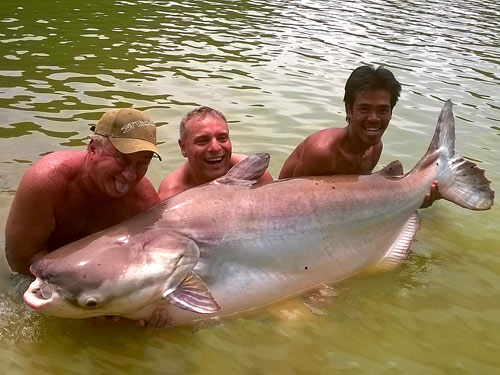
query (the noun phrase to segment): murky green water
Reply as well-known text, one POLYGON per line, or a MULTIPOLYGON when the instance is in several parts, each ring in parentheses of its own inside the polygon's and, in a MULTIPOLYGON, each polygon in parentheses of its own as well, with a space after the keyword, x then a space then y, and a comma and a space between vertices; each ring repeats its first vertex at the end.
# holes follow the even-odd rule
MULTIPOLYGON (((403 84, 403 92, 386 135, 381 166, 398 157, 408 170, 426 152, 442 102, 450 97, 456 105, 458 150, 487 170, 496 190, 500 185, 500 7, 496 1, 299 1, 128 1, 102 2, 3 0, 0 15, 0 246, 4 246, 4 224, 21 175, 39 157, 55 150, 82 148, 89 128, 108 107, 133 106, 144 110, 161 125, 157 131, 164 162, 153 161, 148 175, 155 185, 183 161, 176 143, 180 117, 194 106, 204 104, 222 110, 230 121, 234 151, 244 153, 267 150, 272 156, 270 172, 276 177, 287 155, 305 136, 326 126, 344 126, 343 87, 351 69, 363 63, 388 66, 403 84)), ((422 213, 421 227, 409 261, 398 271, 380 275, 362 275, 336 286, 338 296, 332 304, 293 319, 295 309, 304 305, 300 299, 259 314, 209 327, 182 328, 151 333, 132 326, 95 328, 81 322, 39 316, 22 305, 18 280, 12 280, 4 257, 0 258, 0 374, 10 374, 363 374, 500 374, 500 258, 498 205, 488 212, 469 212, 447 202, 439 202, 422 213)))

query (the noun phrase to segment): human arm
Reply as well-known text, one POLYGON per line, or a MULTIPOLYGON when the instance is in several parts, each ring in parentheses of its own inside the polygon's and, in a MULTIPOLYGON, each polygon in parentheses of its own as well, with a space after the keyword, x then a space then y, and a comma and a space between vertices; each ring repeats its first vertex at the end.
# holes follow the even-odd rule
POLYGON ((273 178, 269 171, 266 169, 262 175, 256 180, 259 182, 268 182, 273 181, 273 178))
POLYGON ((340 142, 344 133, 344 129, 334 128, 329 128, 314 133, 307 137, 303 142, 298 145, 285 162, 280 172, 279 179, 307 176, 332 175, 337 173, 338 154, 340 147, 340 142))
MULTIPOLYGON (((153 330, 163 328, 168 328, 173 327, 174 323, 172 318, 167 309, 155 309, 150 316, 149 320, 145 320, 141 319, 133 322, 141 327, 145 328, 149 330, 153 330)), ((103 327, 108 326, 114 324, 118 324, 123 321, 127 321, 131 322, 132 320, 127 319, 123 320, 120 316, 104 315, 97 316, 83 319, 86 323, 92 326, 97 327, 103 327)))
POLYGON ((137 186, 137 190, 139 195, 140 206, 139 208, 140 212, 139 213, 148 209, 159 203, 161 200, 156 190, 150 181, 145 177, 141 179, 141 180, 137 186))
POLYGON ((291 154, 284 164, 280 173, 279 179, 318 175, 329 175, 334 174, 335 168, 335 159, 332 153, 326 148, 310 144, 309 139, 306 139, 303 144, 299 145, 297 149, 291 154))
POLYGON ((163 328, 169 328, 174 326, 174 322, 172 318, 167 309, 160 309, 158 308, 153 311, 149 320, 147 321, 143 320, 139 320, 139 325, 147 329, 151 330, 163 328))
POLYGON ((5 250, 8 263, 12 270, 27 275, 32 276, 29 270, 30 265, 36 260, 44 256, 50 251, 49 244, 49 239, 55 228, 56 223, 54 206, 52 198, 53 194, 50 184, 54 183, 43 178, 38 171, 31 167, 22 178, 10 210, 5 229, 5 250))

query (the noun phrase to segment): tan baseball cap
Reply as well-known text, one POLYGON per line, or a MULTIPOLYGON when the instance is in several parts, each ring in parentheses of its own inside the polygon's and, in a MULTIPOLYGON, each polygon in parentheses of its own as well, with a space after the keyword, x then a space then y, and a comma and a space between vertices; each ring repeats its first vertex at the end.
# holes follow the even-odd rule
POLYGON ((122 153, 127 154, 142 151, 153 151, 158 157, 161 160, 156 144, 156 126, 149 116, 138 110, 130 108, 122 108, 120 109, 113 109, 106 111, 97 123, 95 127, 91 128, 95 133, 107 137, 115 148, 122 153))

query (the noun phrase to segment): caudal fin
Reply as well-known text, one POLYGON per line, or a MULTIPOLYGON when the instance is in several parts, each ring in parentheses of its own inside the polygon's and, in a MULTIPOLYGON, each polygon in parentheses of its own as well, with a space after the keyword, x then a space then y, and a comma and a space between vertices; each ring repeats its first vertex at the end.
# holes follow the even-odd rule
POLYGON ((462 207, 474 210, 487 210, 493 205, 494 199, 494 192, 490 187, 491 182, 485 177, 485 171, 472 162, 455 153, 455 123, 452 109, 453 103, 449 100, 447 100, 441 111, 435 133, 428 150, 427 155, 437 151, 439 155, 436 161, 439 165, 439 169, 437 177, 440 195, 445 199, 455 203, 462 207))

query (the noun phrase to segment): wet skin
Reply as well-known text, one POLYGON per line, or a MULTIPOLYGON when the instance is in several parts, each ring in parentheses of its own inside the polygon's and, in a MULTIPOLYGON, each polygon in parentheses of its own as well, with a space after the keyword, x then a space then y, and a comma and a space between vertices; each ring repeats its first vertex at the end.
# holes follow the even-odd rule
POLYGON ((381 139, 390 121, 392 112, 390 104, 390 93, 384 90, 377 90, 373 91, 362 91, 357 93, 352 107, 346 106, 348 125, 344 128, 330 128, 319 131, 309 136, 295 149, 286 161, 280 173, 279 179, 294 177, 321 175, 356 174, 370 174, 378 163, 383 147, 381 139))
MULTIPOLYGON (((154 308, 167 309, 174 324, 186 324, 215 315, 228 315, 265 305, 328 281, 341 280, 375 264, 392 269, 406 258, 418 227, 418 209, 433 180, 438 179, 444 188, 445 198, 465 208, 484 211, 492 206, 494 195, 484 171, 455 153, 454 121, 450 100, 444 106, 427 153, 407 175, 402 176, 402 166, 385 168, 379 173, 361 176, 330 176, 294 179, 249 187, 246 181, 220 180, 177 195, 127 222, 60 249, 33 265, 34 272, 41 276, 24 295, 26 303, 36 309, 56 316, 79 317, 109 313, 136 319, 149 318, 154 308), (71 309, 63 298, 53 299, 49 289, 43 286, 44 281, 64 290, 67 280, 83 280, 78 284, 85 285, 90 276, 94 279, 83 289, 71 287, 70 295, 79 299, 78 307, 71 309), (128 255, 134 262, 123 259, 122 266, 106 261, 113 249, 122 257, 128 255), (109 299, 99 307, 98 301, 107 295, 109 299), (68 278, 67 270, 76 274, 68 278), (114 270, 104 269, 109 264, 114 270)), ((241 176, 247 175, 247 169, 231 173, 241 176)))
POLYGON ((100 149, 91 148, 90 157, 92 168, 90 174, 94 183, 101 189, 101 191, 112 197, 122 197, 128 193, 145 175, 153 155, 151 151, 142 151, 130 154, 125 154, 120 152, 109 144, 107 146, 100 149))
POLYGON ((179 139, 179 144, 183 156, 188 158, 191 171, 197 171, 192 174, 192 178, 199 184, 207 182, 224 175, 230 167, 232 148, 227 125, 221 118, 213 116, 207 116, 201 119, 197 118, 191 119, 186 125, 187 135, 184 140, 179 139))
MULTIPOLYGON (((233 153, 227 123, 217 115, 207 115, 203 117, 194 117, 185 124, 185 133, 178 142, 183 156, 189 159, 175 170, 167 175, 160 184, 158 192, 161 200, 165 199, 184 191, 209 182, 224 175, 236 164, 247 157, 246 155, 233 153)), ((262 175, 255 178, 259 182, 266 182, 274 180, 269 171, 265 170, 262 175)))
POLYGON ((159 202, 158 195, 149 181, 143 178, 152 155, 149 151, 125 155, 120 153, 108 144, 100 147, 92 140, 86 151, 60 151, 45 156, 28 169, 22 179, 12 205, 6 227, 6 254, 11 269, 31 276, 29 267, 35 260, 64 245, 123 221, 151 207, 159 202))
POLYGON ((388 126, 391 119, 392 113, 390 102, 390 94, 385 90, 376 90, 374 91, 361 91, 356 96, 352 107, 346 106, 346 111, 349 124, 347 128, 351 142, 350 148, 357 148, 361 149, 376 145, 381 142, 381 138, 388 126))

